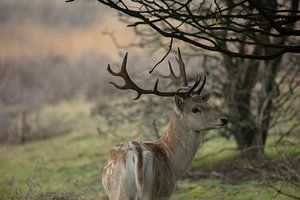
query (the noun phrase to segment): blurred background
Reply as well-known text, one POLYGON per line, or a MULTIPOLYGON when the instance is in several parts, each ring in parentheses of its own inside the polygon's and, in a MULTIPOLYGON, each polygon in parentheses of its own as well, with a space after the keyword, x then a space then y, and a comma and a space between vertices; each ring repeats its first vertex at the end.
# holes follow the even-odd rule
MULTIPOLYGON (((147 72, 159 62, 167 50, 169 41, 157 35, 146 40, 146 35, 139 35, 138 31, 126 26, 127 18, 93 0, 84 0, 67 3, 61 0, 44 1, 40 0, 23 1, 13 0, 0 0, 0 199, 105 199, 104 191, 101 183, 101 171, 110 149, 113 145, 126 140, 152 140, 161 136, 166 129, 172 109, 172 99, 146 96, 137 101, 131 101, 135 96, 134 92, 117 90, 108 82, 119 81, 107 73, 107 63, 111 64, 113 69, 117 70, 125 53, 129 51, 128 70, 139 85, 146 88, 152 88, 156 78, 169 74, 166 61, 162 62, 151 75, 147 72)), ((283 109, 277 109, 268 128, 269 134, 265 149, 268 159, 259 167, 240 154, 242 148, 230 131, 235 127, 231 124, 222 130, 211 131, 192 164, 191 169, 178 185, 173 199, 288 199, 287 195, 278 195, 278 190, 273 188, 283 188, 286 193, 299 197, 299 86, 299 65, 299 57, 287 56, 282 59, 281 65, 286 66, 278 70, 281 75, 277 80, 282 83, 277 87, 281 95, 276 96, 283 109), (268 175, 270 171, 277 172, 268 175), (272 168, 277 165, 281 168, 272 168)), ((182 42, 174 41, 173 45, 181 47, 189 78, 192 81, 197 73, 205 72, 208 76, 206 90, 212 93, 210 103, 226 113, 230 108, 224 99, 223 86, 226 82, 224 74, 227 72, 221 66, 223 61, 219 53, 199 52, 195 49, 185 46, 182 42)), ((255 114, 261 92, 259 81, 252 92, 252 96, 256 101, 250 105, 255 114)), ((176 89, 169 80, 160 81, 161 90, 176 89)), ((177 73, 175 58, 177 48, 173 48, 168 57, 177 73)), ((253 118, 261 115, 258 110, 253 118)), ((234 122, 234 116, 229 116, 234 122)))
MULTIPOLYGON (((34 125, 30 124, 30 135, 23 137, 45 137, 50 127, 44 127, 44 136, 40 135, 41 130, 37 129, 43 121, 38 119, 40 111, 44 106, 57 104, 63 101, 70 101, 76 99, 82 99, 96 102, 102 98, 105 93, 115 92, 109 88, 106 70, 107 64, 115 61, 119 56, 120 52, 105 33, 105 31, 117 32, 117 37, 121 37, 125 42, 133 37, 133 33, 116 19, 116 14, 101 6, 94 1, 82 1, 70 4, 58 0, 47 2, 36 0, 30 3, 15 1, 1 1, 0 11, 1 35, 0 41, 1 77, 0 91, 1 95, 1 141, 18 142, 22 134, 22 126, 32 120, 31 114, 36 114, 34 125)), ((57 123, 66 124, 61 118, 53 117, 53 126, 57 126, 57 123)))

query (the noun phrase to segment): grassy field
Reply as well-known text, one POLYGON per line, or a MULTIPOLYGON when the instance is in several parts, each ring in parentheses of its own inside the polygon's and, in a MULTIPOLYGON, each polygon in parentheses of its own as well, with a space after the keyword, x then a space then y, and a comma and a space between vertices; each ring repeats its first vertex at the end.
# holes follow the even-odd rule
MULTIPOLYGON (((90 117, 91 104, 84 101, 74 101, 52 106, 50 106, 41 111, 41 115, 46 119, 54 113, 72 124, 69 133, 44 140, 33 141, 22 144, 5 144, 0 145, 0 199, 45 199, 51 195, 62 196, 69 196, 80 199, 104 199, 104 193, 101 182, 101 170, 107 157, 109 150, 112 145, 120 142, 120 139, 109 135, 99 135, 95 129, 99 126, 106 126, 99 123, 99 117, 90 117)), ((234 142, 223 139, 218 139, 205 143, 198 153, 192 165, 191 171, 199 174, 199 169, 204 169, 209 175, 205 177, 193 178, 186 178, 179 182, 173 200, 193 199, 236 200, 267 199, 288 199, 284 195, 279 195, 272 189, 264 184, 263 180, 257 180, 250 178, 243 178, 243 173, 234 178, 226 177, 229 174, 222 174, 214 171, 216 166, 224 165, 232 160, 236 153, 235 151, 228 151, 218 152, 223 148, 234 148, 234 142)), ((296 192, 292 187, 285 186, 287 191, 296 192)), ((273 148, 267 148, 269 154, 274 154, 273 148)), ((132 125, 127 128, 132 130, 132 125)))

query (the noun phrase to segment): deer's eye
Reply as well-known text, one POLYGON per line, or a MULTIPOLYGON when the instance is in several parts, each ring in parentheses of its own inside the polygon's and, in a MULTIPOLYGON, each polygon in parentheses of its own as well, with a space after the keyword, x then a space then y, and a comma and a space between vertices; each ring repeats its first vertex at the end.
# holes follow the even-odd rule
POLYGON ((201 112, 198 108, 195 107, 194 109, 193 107, 191 111, 194 113, 201 112))

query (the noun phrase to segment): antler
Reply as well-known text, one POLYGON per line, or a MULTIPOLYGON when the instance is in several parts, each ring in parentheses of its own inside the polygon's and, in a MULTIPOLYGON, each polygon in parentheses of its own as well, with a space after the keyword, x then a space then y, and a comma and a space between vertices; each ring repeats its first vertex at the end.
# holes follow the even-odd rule
POLYGON ((137 92, 137 96, 132 100, 136 100, 138 99, 144 94, 152 94, 164 97, 172 97, 176 95, 181 97, 183 98, 190 97, 194 94, 200 94, 204 86, 205 82, 205 75, 204 77, 204 81, 201 86, 198 90, 195 90, 198 86, 202 78, 203 77, 199 75, 194 83, 191 87, 188 86, 184 64, 182 60, 179 48, 178 49, 178 53, 179 55, 177 61, 179 65, 180 69, 180 73, 179 77, 176 77, 170 63, 169 62, 170 72, 169 78, 173 77, 174 78, 183 80, 184 86, 188 87, 188 90, 184 91, 172 92, 162 92, 158 90, 158 85, 159 79, 156 80, 153 90, 148 90, 140 88, 139 86, 132 81, 128 73, 126 68, 127 60, 128 53, 126 53, 124 57, 122 62, 121 69, 119 72, 114 72, 111 68, 109 64, 107 69, 110 74, 121 77, 124 79, 125 83, 124 85, 118 85, 113 82, 109 82, 112 84, 117 88, 121 90, 125 90, 129 89, 133 90, 137 92))
POLYGON ((178 50, 178 58, 176 58, 176 60, 178 64, 180 73, 179 76, 176 76, 171 65, 170 61, 168 61, 170 71, 170 75, 166 76, 163 77, 167 78, 170 78, 174 84, 178 85, 182 84, 182 86, 188 87, 188 83, 186 74, 185 65, 183 61, 181 55, 179 47, 178 50))

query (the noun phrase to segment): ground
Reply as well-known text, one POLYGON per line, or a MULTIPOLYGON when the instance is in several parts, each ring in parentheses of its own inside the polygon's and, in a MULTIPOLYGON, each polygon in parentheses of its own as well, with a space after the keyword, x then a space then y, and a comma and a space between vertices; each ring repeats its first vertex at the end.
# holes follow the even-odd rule
MULTIPOLYGON (((64 117, 67 121, 72 122, 72 128, 65 134, 42 140, 31 141, 24 144, 0 144, 0 199, 40 199, 44 200, 57 199, 63 200, 78 199, 105 199, 105 195, 101 182, 101 170, 108 155, 109 150, 113 145, 123 140, 110 135, 99 135, 97 129, 100 120, 99 117, 91 117, 90 110, 92 105, 83 100, 66 102, 51 106, 41 112, 43 118, 43 115, 48 116, 50 111, 64 117)), ((266 184, 266 180, 262 179, 260 175, 244 167, 250 164, 238 157, 236 151, 232 150, 235 146, 234 141, 219 138, 208 142, 201 147, 192 164, 191 169, 183 179, 179 181, 173 199, 178 200, 191 199, 240 200, 263 199, 288 199, 288 197, 280 194, 266 184), (220 151, 225 148, 229 150, 224 151, 220 151)), ((285 185, 280 188, 300 196, 294 188, 288 185, 285 185)), ((269 157, 275 156, 275 152, 271 147, 266 149, 269 157)), ((280 182, 273 182, 274 186, 281 186, 280 182)))

